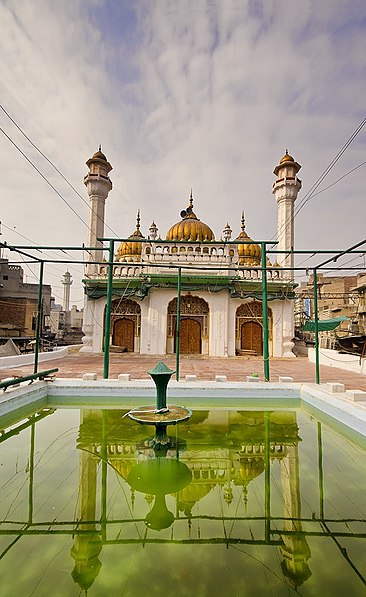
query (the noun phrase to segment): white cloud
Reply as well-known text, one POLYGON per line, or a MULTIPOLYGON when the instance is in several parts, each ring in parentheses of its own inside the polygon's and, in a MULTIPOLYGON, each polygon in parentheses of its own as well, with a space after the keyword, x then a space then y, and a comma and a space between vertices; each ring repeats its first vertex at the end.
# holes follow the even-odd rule
MULTIPOLYGON (((245 208, 248 234, 259 239, 271 238, 276 229, 276 206, 271 192, 272 170, 287 148, 302 165, 303 188, 299 201, 325 168, 364 116, 365 78, 365 31, 366 7, 362 1, 302 2, 290 3, 284 0, 147 2, 133 3, 89 2, 85 0, 69 3, 43 1, 9 0, 0 6, 2 64, 0 70, 3 89, 2 104, 86 198, 82 180, 86 172, 85 161, 100 143, 114 168, 110 175, 115 186, 107 202, 107 220, 119 235, 126 236, 134 229, 136 209, 141 207, 143 232, 155 218, 162 236, 178 218, 193 186, 196 214, 210 225, 219 238, 227 219, 237 235, 240 227, 240 212, 245 208)), ((47 186, 9 142, 2 137, 3 168, 2 196, 7 198, 1 219, 38 242, 56 244, 79 244, 87 239, 86 228, 47 186)), ((344 247, 363 237, 365 209, 363 200, 365 169, 361 169, 309 203, 296 220, 297 248, 344 247)), ((24 139, 3 114, 1 125, 86 220, 87 208, 24 139)), ((328 183, 364 160, 365 133, 361 133, 328 178, 328 183)), ((9 234, 8 241, 20 240, 9 234)))

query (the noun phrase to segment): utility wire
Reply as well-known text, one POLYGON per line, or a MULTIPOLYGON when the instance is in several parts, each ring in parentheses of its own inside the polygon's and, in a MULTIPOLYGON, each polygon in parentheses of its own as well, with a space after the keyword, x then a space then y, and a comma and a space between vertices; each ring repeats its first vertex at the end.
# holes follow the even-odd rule
MULTIPOLYGON (((36 242, 28 237, 27 237, 16 230, 3 223, 5 222, 0 222, 0 225, 10 231, 18 235, 33 244, 37 244, 36 242)), ((69 256, 72 260, 76 261, 75 257, 69 253, 65 251, 64 251, 67 256, 69 256)), ((54 251, 48 251, 49 254, 53 254, 57 256, 57 258, 59 258, 59 254, 54 251)), ((71 267, 69 268, 72 269, 79 274, 81 273, 75 268, 71 267)), ((59 271, 62 271, 61 268, 57 268, 56 266, 51 266, 53 267, 59 271)), ((33 249, 38 251, 43 254, 43 251, 39 249, 33 249)))
MULTIPOLYGON (((89 204, 85 199, 72 184, 59 169, 44 153, 29 137, 12 117, 5 109, 1 104, 0 107, 8 118, 28 141, 40 154, 55 170, 69 186, 86 205, 90 208, 89 204)), ((105 227, 109 229, 115 236, 119 235, 105 223, 105 227)), ((99 220, 101 220, 100 216, 92 208, 92 212, 96 215, 99 220)))
MULTIPOLYGON (((311 199, 315 196, 315 192, 320 185, 342 156, 349 146, 360 132, 366 123, 366 118, 364 118, 352 134, 327 167, 311 187, 295 210, 293 218, 294 219, 305 205, 311 199)), ((281 237, 286 231, 291 224, 288 220, 282 227, 278 233, 278 237, 281 237)), ((352 172, 363 164, 362 164, 339 179, 340 180, 352 172)), ((275 238, 276 234, 274 234, 271 239, 271 240, 275 238)), ((333 186, 337 181, 329 186, 333 186)))
POLYGON ((84 225, 90 230, 89 226, 57 189, 54 186, 46 177, 28 157, 3 129, 1 127, 0 130, 4 135, 13 145, 37 172, 42 178, 52 189, 71 210, 84 225))

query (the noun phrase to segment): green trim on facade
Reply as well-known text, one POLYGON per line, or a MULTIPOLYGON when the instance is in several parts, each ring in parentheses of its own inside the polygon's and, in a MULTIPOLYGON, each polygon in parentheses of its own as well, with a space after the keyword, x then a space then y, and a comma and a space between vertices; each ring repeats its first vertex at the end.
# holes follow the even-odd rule
MULTIPOLYGON (((199 291, 220 292, 227 290, 232 298, 253 298, 262 301, 262 287, 261 280, 246 280, 238 277, 218 276, 206 276, 182 275, 181 291, 199 291)), ((177 276, 152 274, 134 278, 113 278, 113 296, 126 298, 135 297, 141 300, 148 295, 152 288, 172 288, 177 290, 178 284, 177 276)), ((268 280, 267 285, 268 301, 290 299, 295 299, 294 289, 297 284, 280 280, 272 281, 268 280)), ((84 279, 85 293, 90 299, 98 299, 107 295, 107 280, 84 279)))

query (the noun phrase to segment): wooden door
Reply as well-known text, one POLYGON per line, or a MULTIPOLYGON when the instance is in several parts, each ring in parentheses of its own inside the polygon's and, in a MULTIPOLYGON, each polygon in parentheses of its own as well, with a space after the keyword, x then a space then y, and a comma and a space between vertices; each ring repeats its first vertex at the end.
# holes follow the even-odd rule
POLYGON ((200 323, 196 320, 192 318, 182 318, 180 324, 180 353, 185 354, 201 354, 201 327, 200 323))
POLYGON ((259 323, 252 321, 242 323, 241 332, 241 349, 255 351, 258 355, 262 355, 263 353, 262 327, 259 323))
POLYGON ((122 318, 115 321, 113 329, 112 344, 115 346, 119 346, 123 348, 126 348, 128 352, 134 352, 134 322, 127 318, 122 318))

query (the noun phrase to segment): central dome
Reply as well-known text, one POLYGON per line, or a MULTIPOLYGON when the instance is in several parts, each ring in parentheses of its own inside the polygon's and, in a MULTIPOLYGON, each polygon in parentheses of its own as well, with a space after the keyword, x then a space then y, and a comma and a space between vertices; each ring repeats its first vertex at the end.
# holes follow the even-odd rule
POLYGON ((184 209, 181 213, 182 220, 171 227, 168 231, 166 236, 166 240, 175 241, 184 241, 188 242, 197 241, 215 241, 214 233, 208 225, 199 220, 193 210, 193 197, 191 192, 189 205, 185 211, 184 209))

